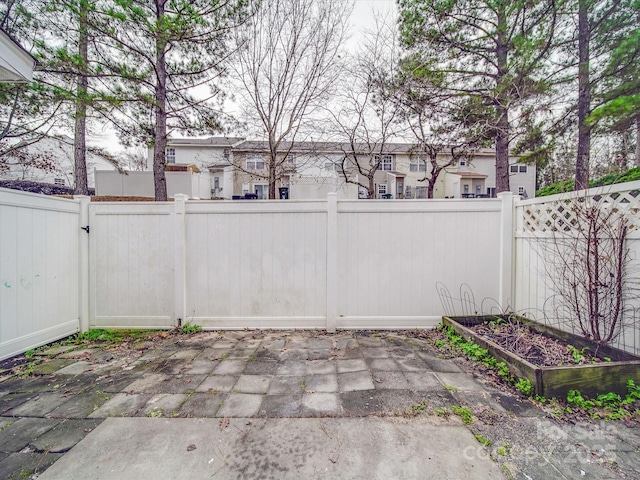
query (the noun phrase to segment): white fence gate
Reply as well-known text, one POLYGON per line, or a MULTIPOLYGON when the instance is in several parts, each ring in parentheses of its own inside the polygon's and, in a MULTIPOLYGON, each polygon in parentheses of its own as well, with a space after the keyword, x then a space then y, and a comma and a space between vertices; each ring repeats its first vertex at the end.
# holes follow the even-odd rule
POLYGON ((0 359, 9 357, 34 347, 74 333, 78 331, 81 314, 80 261, 80 246, 86 233, 80 229, 80 201, 62 199, 0 189, 0 359))

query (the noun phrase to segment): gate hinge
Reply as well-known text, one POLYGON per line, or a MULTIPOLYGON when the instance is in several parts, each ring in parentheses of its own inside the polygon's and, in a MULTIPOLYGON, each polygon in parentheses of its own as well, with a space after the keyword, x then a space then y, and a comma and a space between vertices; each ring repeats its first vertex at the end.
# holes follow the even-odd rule
POLYGON ((80 227, 81 229, 86 231, 87 234, 91 233, 90 232, 90 226, 88 225, 85 227, 80 227))

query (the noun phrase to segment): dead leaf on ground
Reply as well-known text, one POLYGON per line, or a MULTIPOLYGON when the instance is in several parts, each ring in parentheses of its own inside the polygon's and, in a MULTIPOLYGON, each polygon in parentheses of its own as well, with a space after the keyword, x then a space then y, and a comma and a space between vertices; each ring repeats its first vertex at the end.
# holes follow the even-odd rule
POLYGON ((187 451, 192 451, 196 449, 197 447, 196 448, 195 444, 191 444, 187 446, 187 451))
POLYGON ((220 430, 223 430, 228 427, 229 423, 229 419, 226 417, 224 417, 224 418, 220 420, 219 425, 220 430))

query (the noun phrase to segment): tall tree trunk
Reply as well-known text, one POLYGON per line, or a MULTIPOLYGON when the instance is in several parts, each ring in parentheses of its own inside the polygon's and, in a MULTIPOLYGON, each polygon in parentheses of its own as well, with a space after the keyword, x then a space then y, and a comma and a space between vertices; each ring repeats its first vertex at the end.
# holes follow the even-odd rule
POLYGON ((163 19, 165 12, 165 8, 166 0, 156 0, 156 20, 158 30, 156 32, 156 74, 157 78, 155 90, 155 114, 156 118, 155 127, 155 137, 153 171, 154 175, 155 197, 155 201, 167 201, 167 191, 165 169, 167 136, 166 129, 167 124, 166 103, 167 92, 166 87, 167 76, 166 63, 166 33, 164 32, 163 19))
POLYGON ((496 76, 497 98, 495 107, 496 119, 495 147, 496 149, 496 192, 510 191, 509 172, 509 118, 508 103, 506 99, 508 86, 505 84, 507 80, 506 72, 508 67, 508 48, 507 41, 505 36, 507 31, 507 21, 505 12, 501 10, 498 16, 498 31, 496 51, 497 57, 497 72, 496 76))
POLYGON ((77 77, 76 98, 75 103, 76 104, 74 138, 74 176, 75 180, 74 195, 89 195, 87 174, 86 151, 86 125, 87 109, 88 77, 87 73, 88 65, 88 6, 85 0, 80 0, 78 4, 78 53, 80 61, 79 69, 77 77))
POLYGON ((590 83, 589 60, 590 29, 588 13, 588 0, 579 0, 578 23, 578 52, 579 56, 578 75, 578 141, 575 174, 575 190, 588 189, 590 150, 590 142, 591 128, 586 121, 589 114, 591 99, 591 88, 590 83))
POLYGON ((277 155, 275 151, 270 154, 268 176, 269 192, 268 199, 276 199, 276 181, 277 155))
POLYGON ((640 166, 640 117, 637 117, 635 121, 636 129, 635 142, 635 151, 634 166, 640 166))

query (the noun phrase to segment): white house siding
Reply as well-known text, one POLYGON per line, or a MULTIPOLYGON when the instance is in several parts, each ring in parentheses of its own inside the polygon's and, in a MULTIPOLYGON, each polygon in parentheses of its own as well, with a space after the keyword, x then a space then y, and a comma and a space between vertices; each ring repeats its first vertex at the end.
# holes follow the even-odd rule
MULTIPOLYGON (((26 180, 53 184, 57 183, 69 187, 75 187, 75 169, 73 147, 73 140, 67 137, 53 138, 44 139, 31 145, 24 147, 25 151, 31 154, 46 155, 56 165, 53 171, 14 165, 9 155, 9 163, 12 164, 8 172, 3 172, 0 178, 19 180, 26 180)), ((87 151, 87 178, 89 188, 93 188, 95 184, 95 170, 103 170, 116 171, 113 164, 99 155, 87 151)))

